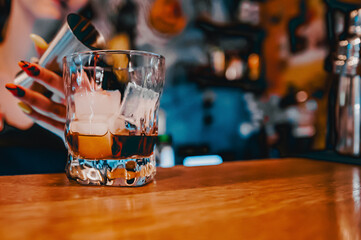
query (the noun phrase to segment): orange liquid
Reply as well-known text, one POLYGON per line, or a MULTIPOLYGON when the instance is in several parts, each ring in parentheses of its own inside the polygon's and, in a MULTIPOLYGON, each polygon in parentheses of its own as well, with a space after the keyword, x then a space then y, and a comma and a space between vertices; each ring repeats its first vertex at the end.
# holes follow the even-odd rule
POLYGON ((70 150, 72 154, 80 158, 89 159, 99 160, 106 159, 115 159, 140 158, 149 157, 153 152, 157 137, 154 135, 150 136, 140 135, 115 135, 109 132, 102 136, 88 135, 82 135, 78 133, 73 133, 69 132, 66 137, 67 142, 70 150))

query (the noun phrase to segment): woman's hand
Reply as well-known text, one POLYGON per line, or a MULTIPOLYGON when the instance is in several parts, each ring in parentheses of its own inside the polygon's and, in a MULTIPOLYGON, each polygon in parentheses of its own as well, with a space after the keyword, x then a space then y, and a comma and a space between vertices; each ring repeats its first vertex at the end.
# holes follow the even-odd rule
POLYGON ((38 64, 22 61, 18 64, 24 71, 38 83, 45 87, 60 98, 60 104, 51 100, 51 99, 36 91, 11 83, 6 84, 6 88, 16 97, 20 100, 19 107, 31 118, 37 123, 43 127, 54 133, 63 139, 64 139, 64 129, 66 114, 63 80, 60 76, 53 72, 38 65, 38 64))
MULTIPOLYGON (((35 63, 31 63, 24 61, 20 61, 19 65, 28 75, 34 79, 35 83, 37 83, 37 87, 32 86, 30 89, 10 83, 6 84, 6 88, 16 97, 21 101, 18 104, 25 114, 26 114, 35 121, 34 122, 57 135, 64 140, 64 129, 66 113, 64 90, 62 77, 51 71, 42 67, 35 63), (52 99, 57 99, 56 102, 51 100, 51 98, 47 97, 40 92, 36 91, 36 89, 49 91, 53 94, 52 99), (40 83, 43 87, 39 86, 40 83)), ((46 51, 48 45, 44 39, 37 35, 31 33, 30 37, 33 41, 39 57, 46 51)))

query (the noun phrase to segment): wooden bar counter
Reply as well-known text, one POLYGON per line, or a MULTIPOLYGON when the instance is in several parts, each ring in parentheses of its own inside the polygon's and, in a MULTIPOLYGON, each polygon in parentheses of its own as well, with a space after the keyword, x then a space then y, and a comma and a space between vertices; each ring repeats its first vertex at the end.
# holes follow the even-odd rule
POLYGON ((0 239, 133 239, 264 239, 361 239, 361 190, 360 186, 361 170, 360 166, 303 159, 287 158, 277 159, 230 162, 216 166, 196 167, 177 166, 167 169, 157 169, 156 181, 143 187, 131 188, 84 186, 68 181, 65 174, 54 174, 7 176, 0 177, 0 239))

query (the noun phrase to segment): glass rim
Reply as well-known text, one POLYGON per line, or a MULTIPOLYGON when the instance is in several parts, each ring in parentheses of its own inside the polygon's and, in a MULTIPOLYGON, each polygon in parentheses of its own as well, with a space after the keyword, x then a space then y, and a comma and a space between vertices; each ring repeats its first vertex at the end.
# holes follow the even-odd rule
POLYGON ((106 55, 107 54, 124 54, 128 55, 147 56, 154 57, 165 60, 164 56, 161 55, 156 53, 146 51, 136 50, 118 50, 106 49, 104 50, 93 50, 77 52, 72 53, 65 56, 64 55, 64 60, 66 59, 73 58, 78 56, 94 54, 106 55))

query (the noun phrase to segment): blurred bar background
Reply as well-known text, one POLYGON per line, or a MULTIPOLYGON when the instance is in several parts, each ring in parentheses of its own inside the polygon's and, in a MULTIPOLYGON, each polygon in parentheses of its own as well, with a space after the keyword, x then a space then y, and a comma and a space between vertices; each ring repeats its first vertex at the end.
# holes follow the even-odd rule
MULTIPOLYGON (((161 101, 161 110, 159 114, 159 142, 157 148, 158 166, 167 167, 180 164, 191 165, 216 164, 226 161, 279 157, 306 153, 317 150, 332 149, 332 129, 330 129, 329 102, 333 79, 332 66, 333 57, 337 44, 345 32, 350 11, 361 7, 358 0, 337 1, 327 0, 127 0, 109 0, 105 1, 93 0, 83 12, 84 16, 91 19, 108 40, 108 48, 145 50, 155 52, 165 56, 167 69, 166 76, 166 84, 161 101)), ((50 41, 53 33, 44 34, 39 30, 33 31, 50 41)), ((33 48, 28 54, 29 58, 36 52, 33 48)))

